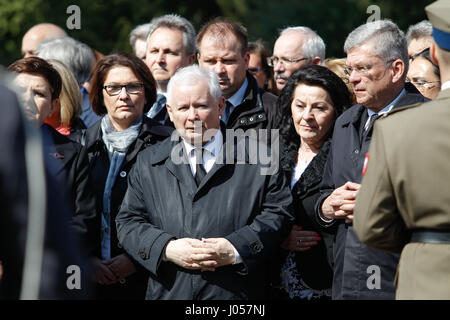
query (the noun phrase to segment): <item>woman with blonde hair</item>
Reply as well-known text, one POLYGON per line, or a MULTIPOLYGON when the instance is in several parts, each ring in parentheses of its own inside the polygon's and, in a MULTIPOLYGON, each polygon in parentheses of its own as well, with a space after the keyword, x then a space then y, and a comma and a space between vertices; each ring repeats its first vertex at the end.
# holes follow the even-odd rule
POLYGON ((323 61, 322 65, 326 67, 337 75, 343 80, 347 87, 350 94, 352 105, 356 104, 356 98, 354 93, 353 86, 349 81, 349 77, 345 74, 346 63, 346 59, 344 58, 328 58, 323 61))
POLYGON ((54 69, 59 73, 62 81, 62 87, 59 99, 59 106, 51 116, 44 121, 53 127, 61 134, 76 142, 81 142, 82 132, 86 127, 80 118, 82 111, 82 99, 78 84, 75 77, 69 69, 60 60, 50 59, 46 61, 51 64, 54 69))

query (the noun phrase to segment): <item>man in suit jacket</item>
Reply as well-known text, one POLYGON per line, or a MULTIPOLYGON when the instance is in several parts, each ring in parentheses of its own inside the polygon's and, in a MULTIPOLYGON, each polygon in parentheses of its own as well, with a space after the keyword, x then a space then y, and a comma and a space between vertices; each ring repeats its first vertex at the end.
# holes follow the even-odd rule
POLYGON ((157 99, 146 115, 160 123, 160 124, 172 126, 166 110, 167 90, 168 82, 178 69, 191 65, 195 62, 195 38, 196 34, 193 25, 186 19, 178 15, 172 14, 168 14, 163 16, 154 18, 150 23, 145 56, 145 62, 149 68, 157 84, 157 99))
MULTIPOLYGON (((242 136, 237 142, 220 128, 220 117, 226 104, 221 94, 218 77, 213 73, 194 65, 180 70, 173 76, 169 84, 167 109, 179 135, 149 148, 141 153, 128 178, 129 186, 116 221, 119 241, 127 252, 150 272, 146 299, 252 299, 265 297, 265 286, 268 276, 267 261, 279 247, 292 221, 290 192, 288 183, 281 170, 269 175, 264 174, 264 166, 253 158, 254 154, 248 151, 257 140, 242 136)), ((261 143, 258 148, 266 147, 261 143)))
POLYGON ((427 14, 433 25, 435 42, 431 48, 431 57, 441 70, 442 90, 435 100, 422 106, 418 104, 413 108, 407 108, 393 112, 376 124, 374 135, 368 158, 367 170, 358 195, 355 208, 355 231, 364 243, 374 248, 401 254, 397 275, 396 299, 450 299, 450 200, 449 196, 450 184, 449 158, 450 152, 450 2, 441 0, 426 7, 427 14))
POLYGON ((373 122, 382 114, 399 107, 424 101, 424 97, 413 87, 405 84, 408 62, 406 40, 402 31, 391 20, 381 20, 362 25, 350 33, 346 40, 344 49, 347 53, 347 67, 346 71, 353 86, 358 104, 350 108, 337 119, 334 129, 330 153, 325 168, 320 197, 316 203, 317 221, 326 227, 338 223, 334 247, 334 275, 332 293, 333 299, 394 299, 394 279, 398 256, 369 248, 360 242, 353 229, 353 211, 356 194, 359 190, 364 159, 370 144, 373 122))

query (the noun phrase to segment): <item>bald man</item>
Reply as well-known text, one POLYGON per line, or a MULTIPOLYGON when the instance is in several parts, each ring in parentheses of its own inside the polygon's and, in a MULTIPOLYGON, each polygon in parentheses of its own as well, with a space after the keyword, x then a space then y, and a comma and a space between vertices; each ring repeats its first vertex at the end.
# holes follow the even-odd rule
POLYGON ((34 26, 27 31, 24 36, 22 40, 22 47, 21 51, 24 58, 30 57, 35 55, 36 50, 41 42, 45 40, 53 38, 57 38, 67 36, 66 32, 63 29, 56 25, 48 23, 42 23, 34 26))

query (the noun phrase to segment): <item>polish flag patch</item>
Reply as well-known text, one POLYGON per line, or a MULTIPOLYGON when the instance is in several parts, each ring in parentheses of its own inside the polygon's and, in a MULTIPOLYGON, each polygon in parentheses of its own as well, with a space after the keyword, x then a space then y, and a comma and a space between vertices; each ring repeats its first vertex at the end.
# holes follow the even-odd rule
POLYGON ((363 167, 362 175, 363 177, 366 173, 369 161, 369 153, 366 153, 366 154, 363 167))

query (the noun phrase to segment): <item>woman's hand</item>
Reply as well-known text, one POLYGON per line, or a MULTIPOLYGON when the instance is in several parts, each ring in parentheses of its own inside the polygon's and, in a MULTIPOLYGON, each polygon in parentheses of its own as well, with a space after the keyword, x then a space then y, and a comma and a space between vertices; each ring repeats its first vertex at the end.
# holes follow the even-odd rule
POLYGON ((114 274, 117 278, 119 282, 120 281, 126 278, 132 274, 136 272, 136 270, 135 266, 129 257, 125 254, 121 254, 108 260, 101 262, 110 269, 114 274))
POLYGON ((282 244, 281 247, 284 249, 292 251, 305 251, 309 250, 313 246, 317 245, 318 241, 322 240, 316 232, 312 231, 301 230, 303 227, 294 225, 289 235, 282 244))

